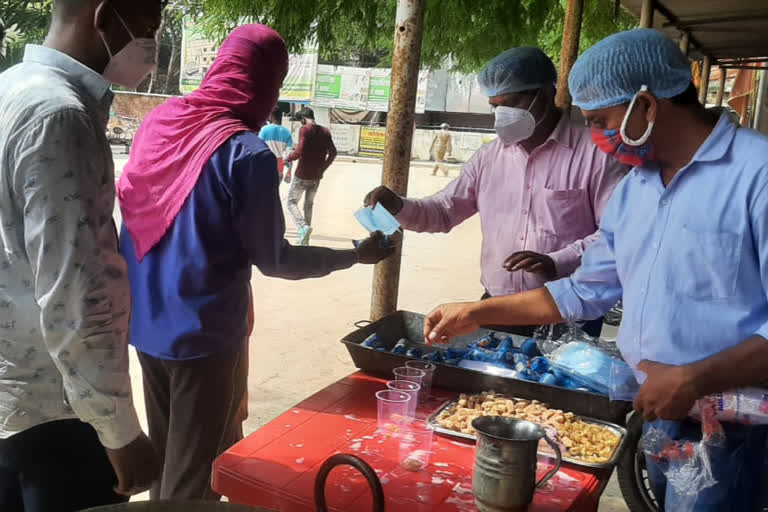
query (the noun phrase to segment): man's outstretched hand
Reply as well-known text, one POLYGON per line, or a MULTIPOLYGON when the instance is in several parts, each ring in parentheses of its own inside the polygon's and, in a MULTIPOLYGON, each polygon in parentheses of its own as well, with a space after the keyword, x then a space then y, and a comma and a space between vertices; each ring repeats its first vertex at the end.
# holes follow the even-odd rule
POLYGON ((395 252, 397 234, 393 235, 388 238, 384 236, 381 232, 378 231, 373 233, 359 244, 355 250, 357 254, 358 262, 364 264, 376 264, 390 256, 395 252))
POLYGON ((403 200, 391 190, 384 186, 379 186, 367 194, 364 200, 364 206, 374 208, 376 204, 380 204, 393 215, 397 215, 403 208, 403 200))
POLYGON ((453 337, 471 333, 479 329, 479 325, 472 319, 470 312, 472 303, 471 302, 459 303, 443 304, 435 309, 425 318, 424 329, 424 336, 425 342, 429 345, 435 343, 448 343, 453 337))

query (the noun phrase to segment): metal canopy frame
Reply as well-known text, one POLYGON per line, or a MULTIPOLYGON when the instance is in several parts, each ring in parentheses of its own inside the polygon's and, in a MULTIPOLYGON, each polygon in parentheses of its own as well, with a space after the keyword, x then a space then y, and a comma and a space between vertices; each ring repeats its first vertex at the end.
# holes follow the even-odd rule
POLYGON ((720 62, 730 67, 758 67, 759 63, 768 61, 768 2, 764 0, 729 0, 726 5, 720 0, 621 0, 621 4, 637 18, 651 21, 648 25, 664 32, 672 39, 679 39, 687 35, 692 57, 697 58, 710 57, 713 63, 720 62))

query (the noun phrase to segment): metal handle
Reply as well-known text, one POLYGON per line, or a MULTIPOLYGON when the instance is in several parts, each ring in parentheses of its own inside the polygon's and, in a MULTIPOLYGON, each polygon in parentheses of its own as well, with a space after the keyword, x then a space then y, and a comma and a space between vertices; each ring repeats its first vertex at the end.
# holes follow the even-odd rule
POLYGON ((359 329, 361 329, 367 326, 372 324, 372 321, 368 320, 360 320, 353 323, 353 325, 359 329))
POLYGON ((384 512, 385 508, 385 500, 381 483, 375 471, 364 461, 358 457, 348 454, 336 454, 327 459, 321 467, 315 480, 314 493, 315 504, 317 512, 328 512, 326 501, 325 488, 327 479, 332 469, 339 465, 349 465, 361 472, 366 479, 369 485, 373 495, 373 512, 384 512))
POLYGON ((555 475, 559 470, 561 466, 562 462, 562 457, 561 452, 559 446, 555 443, 545 434, 544 437, 545 441, 549 444, 554 451, 556 456, 556 460, 555 467, 540 480, 536 484, 535 488, 539 489, 555 475))

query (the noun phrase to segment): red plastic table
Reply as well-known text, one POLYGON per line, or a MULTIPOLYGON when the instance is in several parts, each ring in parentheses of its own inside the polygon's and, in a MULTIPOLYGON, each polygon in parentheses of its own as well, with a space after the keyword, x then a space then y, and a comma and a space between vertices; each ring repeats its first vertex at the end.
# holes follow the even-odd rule
MULTIPOLYGON (((232 502, 287 512, 314 512, 313 487, 318 469, 327 458, 337 453, 349 453, 361 457, 375 469, 383 483, 387 512, 476 512, 472 491, 472 472, 475 446, 435 434, 430 465, 424 472, 406 471, 396 463, 398 444, 396 439, 377 433, 377 414, 375 392, 385 388, 384 380, 358 372, 331 385, 289 410, 224 453, 214 463, 213 488, 232 502)), ((599 499, 610 476, 610 470, 592 470, 566 464, 536 495, 529 512, 596 511, 599 499)), ((352 468, 340 467, 331 472, 326 490, 329 507, 334 511, 367 512, 371 510, 371 494, 363 477, 352 468)), ((418 412, 423 416, 447 400, 456 397, 454 393, 433 388, 432 397, 418 412)), ((552 468, 552 462, 547 457, 540 457, 538 467, 539 477, 552 468)))

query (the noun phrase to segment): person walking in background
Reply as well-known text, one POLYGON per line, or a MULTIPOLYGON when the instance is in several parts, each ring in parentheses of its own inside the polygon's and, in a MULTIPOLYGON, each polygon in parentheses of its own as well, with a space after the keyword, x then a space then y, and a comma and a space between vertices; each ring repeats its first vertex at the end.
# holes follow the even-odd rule
POLYGON ((199 89, 183 98, 173 98, 152 111, 138 130, 130 159, 119 181, 118 194, 124 221, 121 236, 121 251, 127 262, 133 302, 130 335, 142 366, 150 436, 164 458, 162 477, 149 492, 152 499, 219 499, 209 486, 213 459, 242 438, 242 422, 245 417, 248 368, 248 336, 254 316, 249 312, 251 271, 255 265, 264 275, 294 280, 328 275, 359 263, 374 264, 393 252, 379 247, 384 237, 379 233, 363 241, 356 250, 336 250, 319 247, 294 247, 284 239, 285 227, 275 155, 256 134, 275 107, 288 66, 288 55, 282 37, 267 26, 248 24, 236 28, 224 42, 199 89))
POLYGON ((449 131, 450 126, 446 123, 443 123, 440 130, 434 135, 430 148, 430 153, 434 158, 436 163, 431 176, 436 176, 437 172, 442 168, 444 175, 448 177, 448 170, 439 164, 445 161, 446 155, 451 155, 453 149, 452 146, 452 137, 449 131))
POLYGON ((0 512, 69 512, 127 501, 127 496, 147 489, 159 472, 159 458, 141 427, 133 404, 127 344, 130 312, 130 290, 125 261, 120 255, 114 222, 114 165, 105 133, 112 98, 110 82, 133 89, 153 68, 155 33, 161 21, 161 1, 137 0, 120 2, 53 0, 52 23, 43 45, 27 45, 23 61, 0 75, 0 259, 2 282, 0 289, 0 512))
POLYGON ((337 153, 330 131, 326 128, 315 123, 314 114, 311 108, 304 108, 295 115, 294 119, 299 120, 302 124, 299 136, 299 143, 294 152, 287 158, 288 162, 299 160, 287 198, 287 206, 298 230, 297 241, 298 245, 308 245, 310 236, 312 232, 312 218, 314 201, 321 180, 325 172, 335 160, 337 153), (303 215, 298 207, 298 203, 304 195, 303 215))
MULTIPOLYGON (((281 113, 276 110, 271 115, 270 122, 261 129, 258 136, 265 142, 277 159, 277 168, 281 181, 284 177, 284 171, 286 167, 285 159, 288 155, 289 151, 293 146, 293 140, 290 130, 282 125, 281 113)), ((290 183, 290 163, 287 167, 288 172, 285 175, 285 181, 290 183)))

